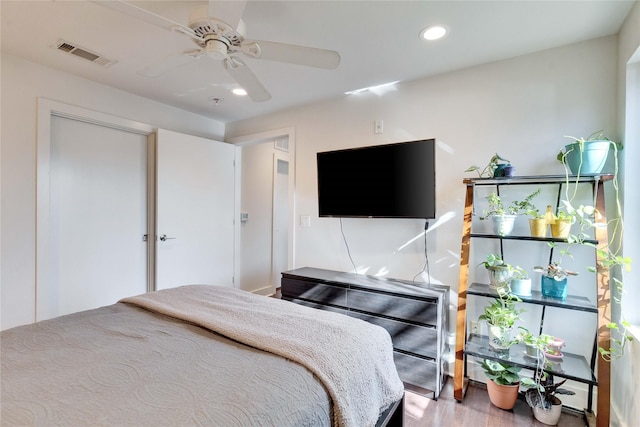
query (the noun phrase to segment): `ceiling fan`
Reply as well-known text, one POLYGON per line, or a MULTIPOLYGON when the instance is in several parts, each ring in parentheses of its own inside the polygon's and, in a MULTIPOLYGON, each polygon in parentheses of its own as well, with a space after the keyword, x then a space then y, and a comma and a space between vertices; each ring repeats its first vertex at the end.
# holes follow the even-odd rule
POLYGON ((246 92, 254 102, 268 101, 272 97, 260 81, 241 58, 243 56, 333 70, 340 64, 340 56, 336 51, 273 42, 245 39, 245 25, 241 18, 247 1, 220 1, 210 0, 208 5, 196 7, 190 14, 188 25, 181 24, 124 0, 95 1, 102 5, 190 38, 199 46, 195 49, 182 52, 138 70, 139 74, 151 77, 159 76, 178 66, 206 56, 222 62, 226 70, 231 76, 246 92))

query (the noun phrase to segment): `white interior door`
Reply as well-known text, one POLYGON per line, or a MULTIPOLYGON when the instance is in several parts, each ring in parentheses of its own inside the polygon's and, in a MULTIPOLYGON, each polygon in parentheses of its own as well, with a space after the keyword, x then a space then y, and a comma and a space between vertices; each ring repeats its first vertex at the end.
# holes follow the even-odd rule
POLYGON ((145 292, 147 288, 147 251, 143 236, 147 231, 147 140, 145 135, 76 120, 53 116, 51 120, 51 131, 49 189, 50 199, 49 214, 50 238, 49 242, 50 268, 47 288, 38 288, 46 309, 38 319, 47 318, 115 303, 120 298, 145 292))
POLYGON ((191 284, 208 284, 233 286, 234 260, 234 220, 235 216, 234 199, 235 174, 234 170, 235 150, 234 145, 160 129, 157 134, 157 209, 156 290, 191 284))

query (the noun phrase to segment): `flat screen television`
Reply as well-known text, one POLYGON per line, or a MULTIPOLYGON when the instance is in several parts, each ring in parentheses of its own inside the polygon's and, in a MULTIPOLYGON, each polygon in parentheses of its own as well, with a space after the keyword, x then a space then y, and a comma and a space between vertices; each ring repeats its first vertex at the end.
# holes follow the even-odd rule
POLYGON ((436 212, 435 162, 435 139, 421 140, 317 153, 319 217, 415 218, 434 219, 436 212))

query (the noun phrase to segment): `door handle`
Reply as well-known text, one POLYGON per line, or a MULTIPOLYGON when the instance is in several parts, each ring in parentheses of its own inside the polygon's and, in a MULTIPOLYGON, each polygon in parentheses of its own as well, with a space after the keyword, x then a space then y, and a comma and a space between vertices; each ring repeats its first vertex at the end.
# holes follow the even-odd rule
POLYGON ((160 240, 164 242, 164 241, 169 240, 176 239, 176 237, 167 237, 166 234, 162 234, 160 237, 160 240))

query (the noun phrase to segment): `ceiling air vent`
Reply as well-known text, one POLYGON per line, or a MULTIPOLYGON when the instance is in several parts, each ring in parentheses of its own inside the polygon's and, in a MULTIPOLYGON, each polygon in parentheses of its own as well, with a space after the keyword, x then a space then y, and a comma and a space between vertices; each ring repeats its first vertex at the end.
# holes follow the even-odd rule
POLYGON ((57 43, 56 48, 61 51, 78 57, 92 62, 107 68, 116 63, 117 61, 107 59, 95 53, 85 49, 63 40, 61 40, 57 43))

